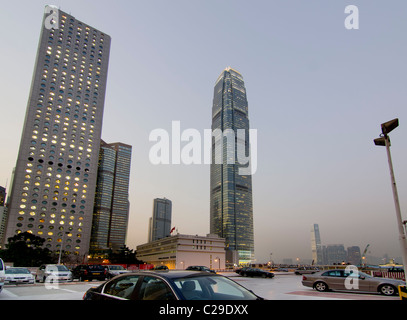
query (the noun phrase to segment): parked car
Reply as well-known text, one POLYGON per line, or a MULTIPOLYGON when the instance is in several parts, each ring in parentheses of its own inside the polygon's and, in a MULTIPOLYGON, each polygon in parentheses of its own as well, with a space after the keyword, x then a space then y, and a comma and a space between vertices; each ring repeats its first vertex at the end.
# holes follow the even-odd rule
POLYGON ((2 290, 4 285, 5 277, 5 266, 3 261, 0 257, 0 294, 2 290))
POLYGON ((274 273, 257 268, 246 267, 242 267, 244 268, 238 269, 235 272, 242 276, 257 277, 269 278, 273 278, 274 277, 274 273))
POLYGON ((403 281, 394 279, 378 278, 373 277, 362 272, 349 272, 343 269, 339 269, 335 270, 321 271, 311 275, 304 275, 302 281, 303 286, 311 287, 318 291, 340 290, 353 291, 374 292, 389 296, 398 294, 398 286, 406 284, 403 281), (352 283, 351 287, 347 288, 347 283, 352 283))
POLYGON ((79 281, 83 281, 96 279, 100 281, 104 281, 106 279, 107 275, 107 271, 105 267, 101 265, 79 265, 72 269, 73 279, 79 279, 79 281))
POLYGON ((31 273, 27 268, 17 267, 8 267, 5 272, 5 284, 24 284, 22 283, 34 284, 35 280, 34 276, 31 273))
POLYGON ((88 289, 83 298, 85 300, 263 300, 263 299, 234 281, 226 277, 219 275, 206 272, 186 271, 187 270, 177 271, 140 271, 121 275, 114 278, 97 287, 88 289))
POLYGON ((103 267, 105 267, 107 271, 107 277, 110 279, 116 276, 124 273, 128 273, 129 271, 124 268, 123 266, 119 265, 107 265, 103 267))
POLYGON ((195 271, 201 271, 213 273, 217 273, 215 271, 205 266, 190 266, 186 268, 186 270, 195 271))
POLYGON ((164 265, 159 265, 161 266, 155 266, 153 270, 169 270, 169 268, 168 267, 164 265))
POLYGON ((49 264, 45 265, 41 265, 37 271, 35 278, 36 281, 40 282, 51 281, 49 282, 58 281, 56 282, 63 281, 72 281, 72 274, 70 270, 64 265, 52 264, 49 264))
POLYGON ((320 271, 318 268, 308 267, 301 267, 299 268, 298 268, 293 272, 297 275, 309 274, 313 274, 320 271))

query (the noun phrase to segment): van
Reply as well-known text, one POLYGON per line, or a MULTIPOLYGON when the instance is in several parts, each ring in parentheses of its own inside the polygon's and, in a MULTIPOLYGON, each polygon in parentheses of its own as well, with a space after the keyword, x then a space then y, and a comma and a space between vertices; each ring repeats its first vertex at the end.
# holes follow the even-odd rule
POLYGON ((2 290, 3 290, 5 278, 5 265, 2 259, 0 257, 0 294, 2 290))

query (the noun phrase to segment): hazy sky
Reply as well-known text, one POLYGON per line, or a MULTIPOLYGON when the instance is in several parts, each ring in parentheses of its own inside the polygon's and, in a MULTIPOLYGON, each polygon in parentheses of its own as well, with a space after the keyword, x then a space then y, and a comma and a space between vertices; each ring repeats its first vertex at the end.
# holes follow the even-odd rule
POLYGON ((2 1, 0 15, 1 55, 0 63, 1 129, 0 186, 10 182, 11 173, 16 161, 39 37, 43 11, 46 4, 55 4, 78 19, 110 35, 112 41, 102 137, 107 142, 123 142, 133 146, 130 194, 131 209, 127 244, 132 249, 147 241, 148 220, 152 213, 153 198, 168 197, 173 203, 173 224, 181 234, 209 234, 209 165, 151 165, 148 152, 154 143, 149 141, 149 133, 158 127, 171 131, 171 121, 181 121, 181 130, 193 128, 200 130, 210 129, 214 82, 225 67, 231 66, 243 74, 247 91, 251 129, 258 129, 258 169, 253 178, 255 253, 257 261, 268 261, 271 251, 276 262, 286 258, 311 259, 310 230, 312 224, 318 223, 323 244, 357 245, 363 249, 369 243, 371 255, 400 256, 398 233, 385 148, 374 146, 373 140, 380 135, 380 123, 396 118, 400 118, 400 126, 392 134, 392 152, 402 211, 406 220, 407 196, 407 84, 406 1, 316 0, 253 1, 225 0, 60 1, 50 2, 26 0, 16 2, 2 1), (360 30, 347 30, 344 25, 346 5, 358 5, 360 30))

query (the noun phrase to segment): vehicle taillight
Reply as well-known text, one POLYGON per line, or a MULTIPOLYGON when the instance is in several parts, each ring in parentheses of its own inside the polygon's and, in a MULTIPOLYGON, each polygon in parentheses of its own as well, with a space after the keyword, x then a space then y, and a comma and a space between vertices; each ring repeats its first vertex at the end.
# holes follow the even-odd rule
POLYGON ((308 279, 307 278, 306 276, 305 276, 304 275, 302 279, 303 281, 308 279))
POLYGON ((87 275, 88 271, 86 270, 84 270, 84 275, 87 275))

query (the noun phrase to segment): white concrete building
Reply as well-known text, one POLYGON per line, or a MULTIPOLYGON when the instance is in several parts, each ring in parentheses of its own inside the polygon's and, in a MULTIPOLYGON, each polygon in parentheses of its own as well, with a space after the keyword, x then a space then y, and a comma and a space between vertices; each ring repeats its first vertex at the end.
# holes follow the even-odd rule
POLYGON ((175 235, 137 246, 137 258, 147 263, 157 266, 165 265, 170 269, 185 269, 189 266, 196 265, 205 266, 216 270, 225 268, 225 239, 212 234, 206 236, 177 234, 175 235))

